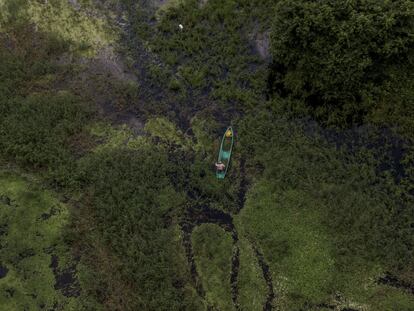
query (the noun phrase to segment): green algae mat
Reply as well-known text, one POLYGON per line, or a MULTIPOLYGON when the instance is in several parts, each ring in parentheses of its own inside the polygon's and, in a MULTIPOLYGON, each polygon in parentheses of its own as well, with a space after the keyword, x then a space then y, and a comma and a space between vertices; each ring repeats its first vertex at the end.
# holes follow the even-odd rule
POLYGON ((69 217, 67 207, 58 201, 51 192, 43 190, 37 185, 17 175, 0 171, 0 305, 2 310, 15 311, 28 310, 76 310, 77 298, 79 291, 75 275, 74 263, 70 263, 68 252, 62 238, 63 231, 69 217))

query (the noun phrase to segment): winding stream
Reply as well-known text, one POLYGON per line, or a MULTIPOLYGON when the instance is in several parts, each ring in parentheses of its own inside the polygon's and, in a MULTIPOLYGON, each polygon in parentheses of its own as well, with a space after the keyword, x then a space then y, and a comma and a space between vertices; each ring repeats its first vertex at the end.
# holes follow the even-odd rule
MULTIPOLYGON (((205 297, 205 293, 199 276, 194 258, 193 249, 191 239, 191 234, 195 227, 205 223, 215 224, 231 234, 234 246, 232 259, 230 279, 230 283, 233 303, 236 310, 241 310, 238 301, 238 282, 237 284, 240 261, 239 257, 240 251, 237 245, 238 239, 238 233, 233 223, 233 219, 231 215, 220 210, 214 209, 204 204, 203 206, 189 207, 181 224, 182 231, 184 232, 184 236, 183 241, 192 278, 198 293, 201 297, 205 297)), ((261 252, 253 245, 252 245, 259 264, 268 288, 267 298, 263 308, 264 311, 268 311, 273 310, 272 304, 276 296, 274 290, 270 270, 261 252)))
MULTIPOLYGON (((232 215, 223 211, 212 208, 206 204, 204 205, 192 205, 187 207, 185 214, 180 224, 184 235, 183 241, 186 252, 188 262, 194 284, 198 293, 201 297, 205 297, 205 291, 202 286, 202 283, 197 271, 197 267, 194 258, 193 249, 191 239, 191 235, 194 228, 202 224, 208 223, 217 225, 227 232, 231 234, 233 241, 233 253, 231 263, 230 284, 233 304, 236 311, 241 310, 238 297, 239 295, 238 278, 240 263, 240 251, 237 244, 239 239, 236 227, 234 225, 232 215)), ((263 274, 268 290, 263 308, 264 311, 268 311, 273 310, 273 302, 276 297, 268 264, 266 262, 263 255, 256 246, 252 244, 253 250, 263 274)), ((237 215, 244 207, 246 193, 248 184, 245 174, 245 161, 243 157, 240 162, 240 172, 241 176, 240 185, 237 198, 238 202, 237 215)))
POLYGON ((264 279, 265 279, 268 290, 267 296, 265 304, 263 308, 264 311, 269 311, 273 309, 272 303, 276 296, 275 295, 271 274, 268 264, 266 263, 262 253, 256 248, 258 247, 253 246, 253 249, 255 253, 262 271, 264 279))

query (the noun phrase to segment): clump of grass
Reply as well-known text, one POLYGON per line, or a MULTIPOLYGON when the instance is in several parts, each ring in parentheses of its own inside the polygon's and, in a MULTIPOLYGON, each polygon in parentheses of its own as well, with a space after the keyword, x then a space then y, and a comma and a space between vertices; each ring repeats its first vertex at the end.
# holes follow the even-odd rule
POLYGON ((235 310, 231 298, 230 274, 231 268, 232 246, 232 240, 231 236, 218 226, 213 224, 204 224, 193 230, 192 239, 195 260, 197 265, 197 270, 201 278, 203 286, 206 292, 206 299, 207 303, 215 308, 225 311, 230 310, 235 310))
POLYGON ((247 311, 254 311, 262 309, 266 299, 267 291, 267 287, 260 267, 251 245, 246 239, 242 238, 238 242, 240 253, 240 264, 238 276, 239 302, 241 309, 247 311))
POLYGON ((176 125, 165 118, 159 117, 148 120, 145 126, 145 131, 147 131, 151 136, 156 137, 168 143, 173 144, 180 146, 187 146, 188 142, 183 134, 181 130, 177 129, 176 125))

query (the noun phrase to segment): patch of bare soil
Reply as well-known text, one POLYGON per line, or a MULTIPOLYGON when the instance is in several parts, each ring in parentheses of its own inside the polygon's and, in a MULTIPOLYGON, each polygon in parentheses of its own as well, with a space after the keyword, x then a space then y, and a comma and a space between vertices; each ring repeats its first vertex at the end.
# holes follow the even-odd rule
POLYGON ((115 47, 111 46, 106 46, 99 50, 96 56, 92 58, 87 57, 75 58, 68 54, 61 57, 57 62, 63 66, 74 66, 77 70, 75 75, 70 76, 68 75, 60 77, 55 84, 55 88, 59 90, 69 90, 75 94, 80 96, 90 103, 94 103, 98 110, 98 113, 116 124, 127 124, 136 133, 142 133, 143 124, 139 119, 136 112, 130 105, 136 98, 139 86, 138 77, 126 66, 124 57, 117 52, 115 47))
MULTIPOLYGON (((57 78, 55 82, 55 89, 60 90, 69 90, 75 94, 80 96, 88 102, 93 103, 98 109, 98 113, 116 124, 126 124, 130 126, 135 133, 141 133, 143 125, 137 117, 136 111, 130 108, 130 103, 135 101, 139 86, 139 73, 132 66, 128 66, 128 56, 124 55, 122 47, 122 42, 114 42, 100 48, 93 57, 81 57, 68 53, 56 60, 56 63, 61 66, 75 67, 75 74, 65 74, 57 78)), ((108 22, 111 32, 117 33, 121 35, 127 31, 127 20, 119 2, 95 0, 89 5, 84 4, 78 0, 68 0, 75 10, 81 11, 88 16, 97 17, 108 22)))

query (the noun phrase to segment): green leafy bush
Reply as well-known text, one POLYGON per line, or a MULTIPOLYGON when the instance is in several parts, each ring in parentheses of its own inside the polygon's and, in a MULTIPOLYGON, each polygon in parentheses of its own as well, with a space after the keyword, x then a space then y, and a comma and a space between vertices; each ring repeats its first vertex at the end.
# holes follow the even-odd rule
MULTIPOLYGON (((388 1, 366 0, 355 0, 343 2, 334 1, 282 0, 277 3, 271 38, 271 47, 274 59, 274 77, 273 86, 274 90, 287 92, 296 97, 303 99, 314 108, 313 115, 322 120, 342 125, 354 121, 362 121, 363 116, 374 108, 383 88, 390 82, 396 84, 400 83, 399 78, 406 78, 405 73, 413 72, 414 64, 414 23, 414 4, 411 0, 388 1)), ((393 95, 398 96, 396 91, 393 95)))

